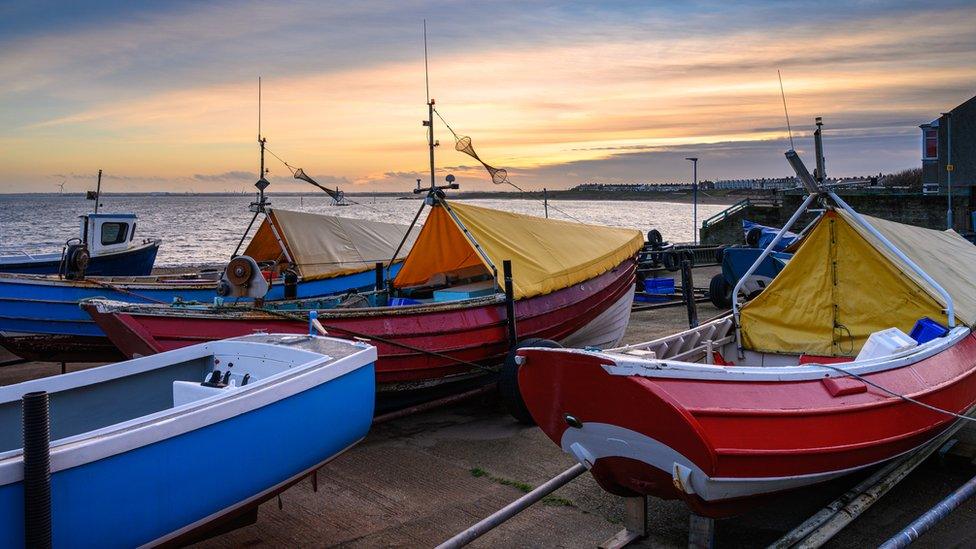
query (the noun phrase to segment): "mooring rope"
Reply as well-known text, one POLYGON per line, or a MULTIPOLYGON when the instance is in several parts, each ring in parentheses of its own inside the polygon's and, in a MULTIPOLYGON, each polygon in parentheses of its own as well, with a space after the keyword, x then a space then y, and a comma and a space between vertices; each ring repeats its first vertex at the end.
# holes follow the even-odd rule
POLYGON ((911 397, 896 392, 880 385, 862 376, 855 373, 836 366, 825 364, 819 364, 819 366, 836 371, 840 373, 857 379, 890 395, 932 411, 968 421, 976 422, 976 418, 971 417, 940 408, 920 401, 911 397))
MULTIPOLYGON (((488 373, 497 374, 497 369, 488 367, 472 362, 461 359, 442 353, 425 349, 379 336, 358 332, 344 328, 322 324, 322 326, 325 330, 339 332, 361 339, 378 341, 382 343, 445 359, 455 363, 471 367, 488 373)), ((309 320, 301 315, 271 309, 254 307, 250 307, 239 307, 255 311, 263 312, 276 316, 305 323, 309 320)))

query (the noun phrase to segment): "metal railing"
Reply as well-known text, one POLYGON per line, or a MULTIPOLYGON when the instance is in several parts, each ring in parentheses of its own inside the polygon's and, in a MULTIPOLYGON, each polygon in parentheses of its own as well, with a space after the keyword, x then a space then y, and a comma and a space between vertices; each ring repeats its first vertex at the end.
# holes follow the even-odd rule
POLYGON ((706 219, 702 223, 701 228, 704 229, 723 220, 740 211, 750 207, 781 207, 782 201, 777 198, 744 198, 720 212, 706 219))

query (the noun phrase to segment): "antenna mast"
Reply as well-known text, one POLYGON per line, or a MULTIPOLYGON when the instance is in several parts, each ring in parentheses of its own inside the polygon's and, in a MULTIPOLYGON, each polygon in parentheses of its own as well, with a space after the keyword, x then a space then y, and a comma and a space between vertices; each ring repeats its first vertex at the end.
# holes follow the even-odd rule
POLYGON ((784 111, 786 119, 791 150, 795 150, 791 128, 786 101, 785 92, 782 81, 781 74, 779 70, 777 70, 777 73, 781 90, 781 94, 784 107, 784 111))
POLYGON ((99 169, 97 179, 97 184, 95 196, 95 206, 94 213, 97 214, 99 206, 100 198, 100 188, 102 176, 102 169, 99 169))
POLYGON ((261 77, 259 75, 258 84, 258 134, 257 138, 260 149, 260 168, 259 179, 255 184, 259 191, 258 201, 251 204, 251 210, 256 213, 264 211, 267 204, 264 191, 271 184, 265 178, 267 171, 265 167, 265 153, 266 139, 262 135, 261 129, 262 87, 261 77))
POLYGON ((429 74, 428 59, 427 36, 426 19, 424 19, 423 26, 424 48, 425 74, 425 81, 428 111, 428 119, 422 123, 428 128, 428 138, 430 171, 430 183, 432 188, 436 186, 435 175, 435 161, 434 148, 437 144, 434 139, 433 117, 435 101, 430 98, 429 87, 429 74))

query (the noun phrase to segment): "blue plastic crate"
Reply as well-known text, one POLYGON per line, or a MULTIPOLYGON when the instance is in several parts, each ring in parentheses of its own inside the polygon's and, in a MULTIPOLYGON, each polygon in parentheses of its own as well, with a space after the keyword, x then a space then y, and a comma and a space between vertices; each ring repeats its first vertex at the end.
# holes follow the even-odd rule
POLYGON ((644 281, 645 292, 649 294, 675 294, 675 282, 674 278, 649 278, 644 281))
POLYGON ((945 336, 948 332, 948 328, 936 321, 927 317, 923 317, 917 321, 909 335, 913 339, 920 345, 937 338, 945 336))

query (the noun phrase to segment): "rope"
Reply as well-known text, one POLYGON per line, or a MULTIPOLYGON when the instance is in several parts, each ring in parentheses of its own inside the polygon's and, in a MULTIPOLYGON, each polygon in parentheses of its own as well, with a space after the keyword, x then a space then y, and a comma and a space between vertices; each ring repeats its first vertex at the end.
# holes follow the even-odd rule
POLYGON ((973 422, 976 422, 976 418, 971 417, 933 406, 902 394, 898 393, 869 380, 865 377, 836 366, 825 364, 819 364, 819 366, 836 371, 843 374, 857 379, 865 383, 890 395, 938 413, 973 422))
MULTIPOLYGON (((292 174, 293 177, 298 169, 292 166, 276 154, 265 145, 265 151, 269 153, 276 159, 284 165, 292 174)), ((362 206, 368 209, 378 212, 382 213, 379 209, 374 208, 369 205, 357 202, 348 198, 343 195, 344 199, 351 204, 356 205, 362 206)))
MULTIPOLYGON (((448 129, 454 137, 457 142, 460 139, 458 135, 439 112, 436 108, 433 111, 448 129)), ((577 218, 555 206, 548 203, 548 206, 567 217, 579 223, 583 224, 583 222, 577 218)), ((506 180, 505 183, 511 186, 525 195, 526 191, 510 181, 506 180)), ((546 205, 545 202, 533 199, 540 204, 546 205)))
MULTIPOLYGON (((322 324, 324 330, 344 333, 354 337, 369 340, 374 340, 382 343, 441 358, 489 373, 496 374, 497 370, 479 364, 454 357, 446 354, 417 347, 379 336, 358 332, 344 328, 322 324)), ((308 319, 300 315, 270 309, 253 307, 245 307, 248 309, 267 313, 272 315, 305 323, 308 319)))
POLYGON ((92 279, 85 279, 88 281, 104 288, 119 292, 124 294, 133 296, 157 304, 169 304, 167 302, 141 295, 111 284, 92 279))

